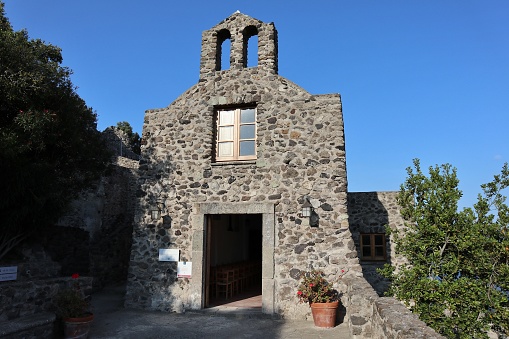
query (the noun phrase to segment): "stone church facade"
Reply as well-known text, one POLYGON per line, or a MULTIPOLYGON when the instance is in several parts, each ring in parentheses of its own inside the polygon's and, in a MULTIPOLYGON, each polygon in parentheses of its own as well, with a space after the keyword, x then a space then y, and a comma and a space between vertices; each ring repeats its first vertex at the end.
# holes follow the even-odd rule
POLYGON ((309 306, 299 304, 296 295, 301 273, 313 269, 322 269, 339 290, 346 291, 339 278, 343 270, 346 278, 361 278, 364 270, 358 259, 360 232, 380 232, 385 221, 394 220, 394 194, 386 193, 381 204, 374 195, 375 207, 369 210, 374 198, 358 196, 348 199, 344 127, 340 94, 314 95, 278 74, 278 40, 275 26, 237 12, 212 28, 203 32, 199 81, 167 107, 146 111, 142 135, 143 143, 139 172, 140 184, 138 191, 126 299, 126 307, 180 312, 186 309, 200 309, 208 306, 214 295, 211 284, 215 267, 243 262, 257 263, 262 297, 262 312, 270 314, 278 314, 288 318, 303 318, 309 311, 309 306), (177 278, 177 261, 192 264, 191 276, 177 278), (221 70, 221 58, 229 57, 222 51, 225 41, 230 41, 230 68, 221 70), (171 261, 160 260, 159 250, 178 250, 178 259, 171 261), (258 59, 257 66, 247 68, 247 50, 257 48, 258 59), (349 217, 349 210, 374 212, 375 222, 354 215, 349 217), (305 216, 304 208, 311 205, 311 217, 305 216), (258 40, 257 46, 251 43, 255 35, 258 40))

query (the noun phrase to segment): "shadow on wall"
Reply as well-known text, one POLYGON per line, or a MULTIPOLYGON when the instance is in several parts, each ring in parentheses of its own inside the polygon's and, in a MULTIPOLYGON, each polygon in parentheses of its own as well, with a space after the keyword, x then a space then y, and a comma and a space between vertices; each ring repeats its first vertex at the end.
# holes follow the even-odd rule
POLYGON ((126 281, 130 255, 134 217, 134 207, 137 184, 137 176, 135 172, 138 164, 134 161, 119 157, 117 163, 111 166, 110 173, 102 178, 101 182, 103 190, 101 198, 102 204, 100 215, 100 226, 90 233, 90 272, 94 279, 94 287, 98 288, 126 281))
MULTIPOLYGON (((379 198, 379 192, 358 192, 352 193, 348 192, 348 204, 349 226, 358 254, 364 277, 367 281, 380 296, 388 289, 390 282, 378 274, 376 269, 383 267, 385 263, 393 264, 391 255, 392 251, 389 236, 385 236, 385 225, 389 225, 389 213, 383 203, 379 198)), ((394 196, 393 192, 388 193, 394 196)))
POLYGON ((51 259, 61 265, 60 276, 69 277, 74 273, 78 273, 83 276, 90 276, 90 259, 89 254, 90 240, 88 232, 79 228, 60 226, 54 226, 47 230, 43 242, 46 249, 51 256, 51 259))
MULTIPOLYGON (((133 173, 134 169, 126 167, 130 164, 111 164, 108 173, 100 179, 96 186, 85 192, 76 200, 72 203, 72 207, 68 214, 59 220, 58 225, 51 228, 46 236, 45 247, 50 254, 53 260, 61 265, 61 276, 69 276, 74 273, 93 277, 94 289, 126 281, 131 248, 134 213, 134 205, 137 176, 133 173)), ((137 162, 130 160, 133 167, 137 167, 137 162)))
POLYGON ((66 276, 76 273, 93 277, 94 290, 106 286, 127 281, 128 269, 132 239, 137 182, 138 178, 139 156, 129 149, 122 131, 109 127, 103 134, 113 155, 111 163, 102 177, 91 187, 87 190, 82 192, 76 200, 72 202, 68 213, 60 219, 48 235, 45 246, 53 259, 62 266, 61 275, 66 276))
MULTIPOLYGON (((191 206, 179 196, 173 199, 171 205, 166 204, 168 197, 168 190, 163 191, 160 183, 161 177, 170 178, 176 169, 171 153, 158 157, 154 144, 148 145, 144 144, 142 152, 144 156, 140 158, 138 176, 142 178, 136 187, 135 196, 135 206, 138 222, 133 223, 127 279, 126 291, 124 303, 125 308, 146 309, 182 313, 186 308, 180 297, 173 294, 173 290, 183 290, 189 283, 189 278, 177 278, 177 261, 159 260, 158 249, 178 249, 177 240, 184 233, 181 227, 183 223, 179 219, 176 225, 170 213, 176 207, 190 212, 191 206)), ((190 258, 179 253, 179 260, 189 262, 190 258)), ((180 176, 183 172, 178 172, 180 176)))

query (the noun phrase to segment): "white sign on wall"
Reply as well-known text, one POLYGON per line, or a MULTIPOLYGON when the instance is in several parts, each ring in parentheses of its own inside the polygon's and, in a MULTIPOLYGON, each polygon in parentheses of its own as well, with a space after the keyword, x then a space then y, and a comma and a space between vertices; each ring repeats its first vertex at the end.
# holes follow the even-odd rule
POLYGON ((179 254, 180 250, 178 249, 159 249, 159 261, 173 261, 178 262, 179 260, 179 254))
POLYGON ((17 266, 11 266, 7 267, 0 267, 0 281, 6 281, 17 280, 17 266))
POLYGON ((177 271, 177 278, 191 278, 192 268, 192 262, 178 262, 177 271))

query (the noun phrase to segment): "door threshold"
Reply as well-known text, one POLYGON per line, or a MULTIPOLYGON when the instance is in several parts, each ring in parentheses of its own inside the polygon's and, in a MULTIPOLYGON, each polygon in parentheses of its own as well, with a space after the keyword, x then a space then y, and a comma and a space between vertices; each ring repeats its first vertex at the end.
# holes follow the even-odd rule
POLYGON ((220 316, 242 318, 259 318, 266 319, 277 318, 277 316, 270 314, 262 313, 262 308, 246 308, 240 307, 218 306, 196 310, 186 310, 186 313, 195 313, 204 314, 212 316, 220 316))

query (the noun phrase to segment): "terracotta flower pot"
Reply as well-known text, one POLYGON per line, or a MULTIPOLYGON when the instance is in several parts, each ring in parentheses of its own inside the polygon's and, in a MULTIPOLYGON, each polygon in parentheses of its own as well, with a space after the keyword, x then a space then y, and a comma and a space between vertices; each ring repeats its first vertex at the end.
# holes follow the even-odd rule
POLYGON ((337 311, 339 304, 339 300, 334 302, 326 303, 311 303, 310 307, 311 307, 314 322, 315 326, 320 327, 330 328, 335 326, 336 316, 337 311))
POLYGON ((93 313, 83 317, 75 318, 63 318, 64 324, 64 338, 88 338, 90 327, 94 317, 93 313))

